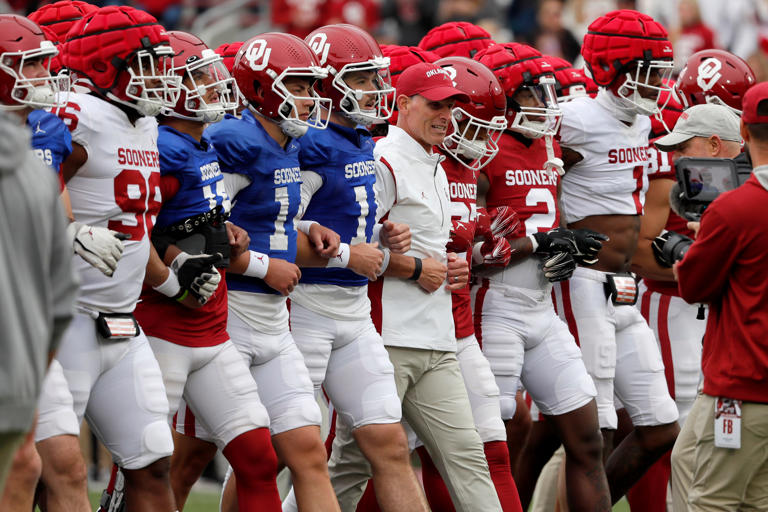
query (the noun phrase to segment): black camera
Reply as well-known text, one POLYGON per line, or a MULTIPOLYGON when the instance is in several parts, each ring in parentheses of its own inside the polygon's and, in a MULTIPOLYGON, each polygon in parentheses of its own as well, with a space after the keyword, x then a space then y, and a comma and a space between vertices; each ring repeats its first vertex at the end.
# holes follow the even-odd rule
POLYGON ((699 221, 706 208, 722 193, 736 188, 745 182, 748 178, 751 170, 731 159, 709 158, 694 158, 684 157, 676 160, 674 165, 677 179, 677 183, 670 192, 670 203, 674 211, 682 217, 690 221, 699 221))

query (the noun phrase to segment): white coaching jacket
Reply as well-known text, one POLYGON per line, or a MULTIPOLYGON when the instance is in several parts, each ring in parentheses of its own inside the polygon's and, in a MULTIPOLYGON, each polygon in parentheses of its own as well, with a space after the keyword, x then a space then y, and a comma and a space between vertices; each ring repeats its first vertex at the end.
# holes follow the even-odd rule
MULTIPOLYGON (((409 224, 412 237, 411 249, 405 254, 421 258, 431 257, 446 264, 446 250, 451 224, 449 188, 448 180, 440 163, 444 157, 436 153, 427 153, 421 145, 403 130, 390 125, 388 135, 378 141, 374 150, 376 161, 376 197, 379 217, 386 216, 391 222, 409 224)), ((396 278, 385 278, 382 287, 382 334, 384 345, 455 352, 456 346, 452 310, 451 293, 443 286, 432 294, 428 293, 415 281, 396 278)))

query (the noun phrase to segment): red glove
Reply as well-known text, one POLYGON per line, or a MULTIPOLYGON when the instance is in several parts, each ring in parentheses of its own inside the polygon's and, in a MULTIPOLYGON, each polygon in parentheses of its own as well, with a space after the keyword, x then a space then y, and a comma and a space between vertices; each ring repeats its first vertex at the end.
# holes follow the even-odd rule
POLYGON ((473 263, 478 265, 481 264, 494 267, 504 267, 508 265, 511 257, 511 249, 509 241, 505 238, 499 237, 493 240, 488 240, 484 242, 478 242, 473 249, 473 263))
POLYGON ((458 220, 453 220, 450 232, 450 238, 447 245, 448 252, 463 253, 471 249, 473 245, 475 233, 471 222, 467 222, 458 220))
POLYGON ((491 227, 492 220, 487 209, 483 207, 477 207, 476 229, 476 236, 481 237, 486 241, 494 239, 491 227))
POLYGON ((487 211, 489 216, 492 220, 490 227, 491 232, 494 237, 502 237, 507 239, 514 238, 520 238, 525 234, 516 234, 521 224, 516 211, 507 206, 501 206, 496 208, 489 208, 487 211))

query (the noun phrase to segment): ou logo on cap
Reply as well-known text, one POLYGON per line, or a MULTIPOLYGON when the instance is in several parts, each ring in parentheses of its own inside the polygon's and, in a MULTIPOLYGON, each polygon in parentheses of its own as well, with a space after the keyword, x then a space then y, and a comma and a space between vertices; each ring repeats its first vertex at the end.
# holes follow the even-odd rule
POLYGON ((266 40, 262 39, 257 39, 250 42, 243 55, 250 67, 254 71, 262 71, 267 67, 271 51, 266 40))
POLYGON ((309 47, 317 57, 320 65, 324 65, 327 59, 328 53, 330 49, 330 43, 327 42, 327 35, 321 32, 314 35, 307 44, 309 47))

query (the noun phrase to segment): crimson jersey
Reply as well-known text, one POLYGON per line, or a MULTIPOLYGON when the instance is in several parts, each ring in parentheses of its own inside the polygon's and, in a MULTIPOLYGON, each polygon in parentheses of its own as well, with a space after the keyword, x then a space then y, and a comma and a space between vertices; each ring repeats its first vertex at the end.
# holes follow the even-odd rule
MULTIPOLYGON (((557 202, 557 187, 559 180, 557 172, 544 169, 544 163, 548 160, 544 138, 529 139, 515 132, 506 131, 502 134, 499 144, 500 150, 496 157, 481 171, 488 179, 490 188, 486 196, 487 208, 503 206, 512 207, 517 213, 525 232, 523 236, 528 236, 537 232, 545 232, 559 226, 560 218, 557 202)), ((561 157, 560 147, 553 140, 555 156, 561 157)))
MULTIPOLYGON (((477 187, 477 176, 475 172, 462 165, 452 157, 447 156, 442 165, 448 179, 451 204, 451 218, 454 225, 458 222, 464 223, 470 233, 475 231, 477 215, 476 205, 477 187)), ((452 292, 452 309, 455 327, 455 333, 457 340, 474 334, 474 331, 469 284, 463 288, 452 292)), ((457 254, 467 259, 470 269, 472 254, 471 247, 467 247, 465 252, 457 254)))
POLYGON ((230 337, 226 331, 228 314, 227 291, 224 269, 218 269, 222 276, 219 286, 208 302, 200 308, 192 309, 170 299, 147 286, 143 287, 140 300, 134 312, 135 317, 147 335, 187 347, 205 347, 218 345, 227 341, 230 337))

